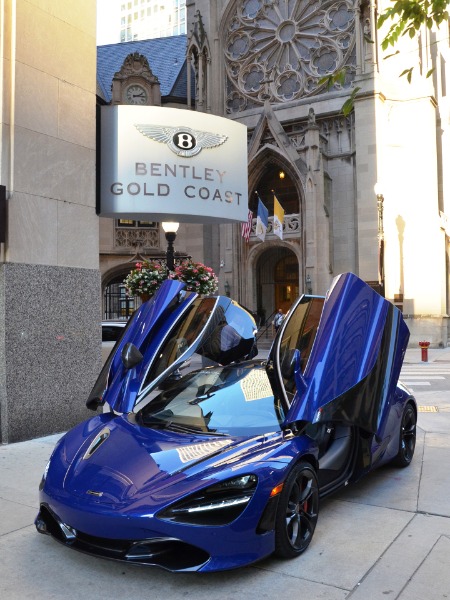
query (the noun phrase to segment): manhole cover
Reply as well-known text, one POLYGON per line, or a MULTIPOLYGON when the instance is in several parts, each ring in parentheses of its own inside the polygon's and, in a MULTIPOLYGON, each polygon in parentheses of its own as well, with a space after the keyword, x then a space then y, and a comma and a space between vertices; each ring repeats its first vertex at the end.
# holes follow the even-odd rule
POLYGON ((438 407, 436 406, 418 406, 418 411, 421 412, 438 412, 438 407))

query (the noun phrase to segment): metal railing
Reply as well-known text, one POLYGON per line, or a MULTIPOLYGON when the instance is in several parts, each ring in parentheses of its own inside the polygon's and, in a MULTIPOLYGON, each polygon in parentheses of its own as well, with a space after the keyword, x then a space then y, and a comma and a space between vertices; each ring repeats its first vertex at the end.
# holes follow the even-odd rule
POLYGON ((275 315, 277 311, 275 309, 271 314, 265 321, 261 322, 258 331, 257 337, 257 341, 264 337, 265 340, 272 339, 273 337, 273 327, 272 322, 275 315))

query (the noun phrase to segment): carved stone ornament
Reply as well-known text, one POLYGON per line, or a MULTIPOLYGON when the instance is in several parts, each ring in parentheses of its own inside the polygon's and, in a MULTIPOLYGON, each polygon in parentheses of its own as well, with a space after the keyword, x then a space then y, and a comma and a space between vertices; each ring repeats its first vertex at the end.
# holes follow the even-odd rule
POLYGON ((160 83, 157 76, 152 73, 147 58, 143 55, 136 52, 128 55, 125 59, 120 70, 115 73, 112 82, 112 104, 122 104, 161 105, 161 100, 160 83))
POLYGON ((262 104, 268 94, 271 104, 292 101, 324 91, 326 84, 319 84, 320 79, 344 66, 350 66, 344 87, 349 87, 354 76, 355 54, 355 15, 352 3, 344 0, 238 0, 235 12, 231 15, 225 28, 225 59, 227 74, 227 110, 232 113, 262 104))
POLYGON ((206 39, 206 35, 201 14, 199 10, 197 10, 194 16, 193 28, 191 32, 193 37, 194 37, 198 48, 201 49, 205 45, 206 39))
POLYGON ((151 84, 159 83, 158 77, 153 74, 150 68, 147 58, 143 55, 136 52, 128 55, 125 59, 120 71, 116 72, 113 79, 124 80, 133 77, 141 77, 151 84))

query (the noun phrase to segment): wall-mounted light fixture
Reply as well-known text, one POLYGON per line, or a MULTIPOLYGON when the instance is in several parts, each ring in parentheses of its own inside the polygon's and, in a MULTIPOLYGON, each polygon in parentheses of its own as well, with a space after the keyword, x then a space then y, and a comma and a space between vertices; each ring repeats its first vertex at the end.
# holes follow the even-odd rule
POLYGON ((310 295, 312 294, 312 282, 311 278, 309 274, 307 274, 305 280, 307 293, 310 295))
POLYGON ((224 284, 224 288, 225 294, 228 298, 230 295, 230 285, 228 281, 226 280, 224 284))
POLYGON ((285 178, 285 172, 282 170, 280 170, 279 175, 279 179, 281 179, 281 180, 285 178))

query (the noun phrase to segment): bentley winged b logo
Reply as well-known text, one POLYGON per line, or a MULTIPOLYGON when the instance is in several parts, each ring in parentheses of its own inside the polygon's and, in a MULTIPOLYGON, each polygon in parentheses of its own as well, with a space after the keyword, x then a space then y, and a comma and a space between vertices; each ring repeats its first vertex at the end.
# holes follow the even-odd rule
POLYGON ((146 124, 136 124, 135 127, 145 136, 161 143, 165 143, 176 155, 183 157, 192 157, 200 153, 204 149, 216 147, 224 143, 228 138, 228 136, 214 133, 194 130, 187 127, 175 127, 146 124))

